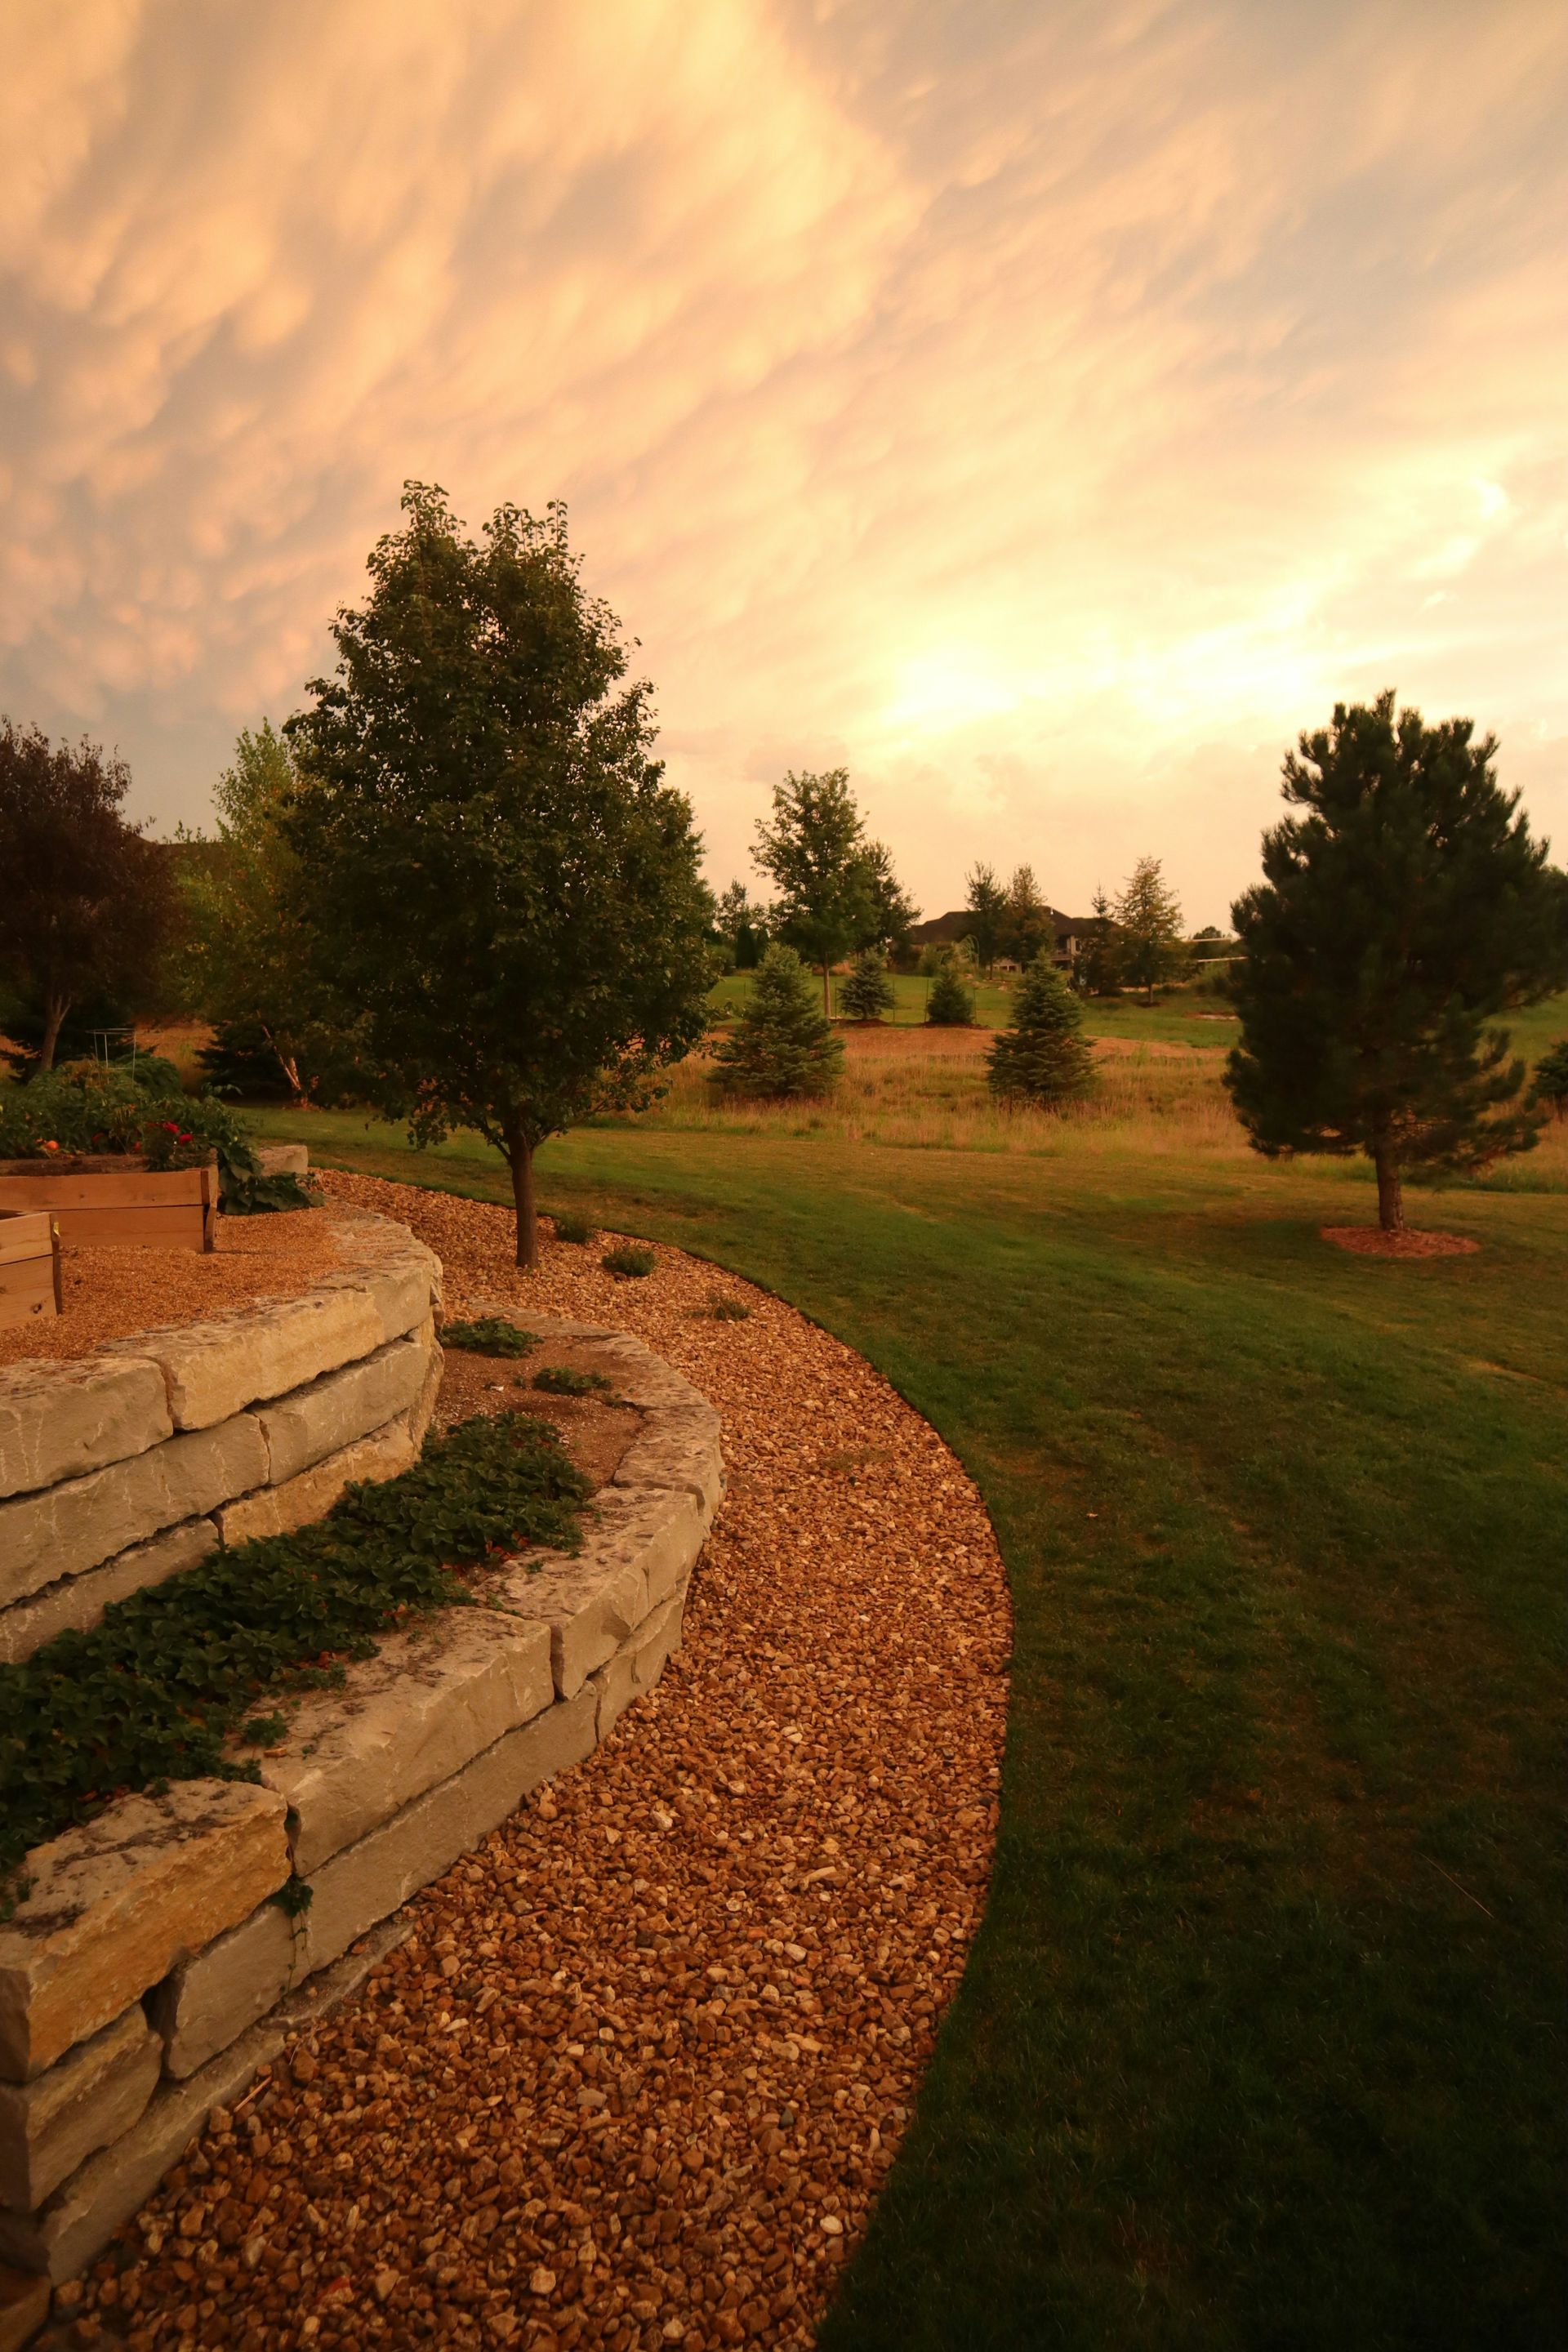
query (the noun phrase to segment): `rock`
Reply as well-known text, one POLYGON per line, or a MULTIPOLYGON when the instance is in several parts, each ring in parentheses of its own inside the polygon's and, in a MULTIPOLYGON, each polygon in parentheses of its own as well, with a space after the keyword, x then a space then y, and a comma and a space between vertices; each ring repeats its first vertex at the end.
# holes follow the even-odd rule
POLYGON ((194 2074, 269 2011, 303 1975, 303 1944, 294 1923, 279 1904, 264 1901, 257 1910, 190 1958, 181 1960, 148 1997, 148 2012, 163 2042, 164 2063, 169 2074, 182 2081, 194 2074))
POLYGON ((296 1142, 253 1145, 258 1167, 267 1175, 284 1173, 304 1176, 309 1172, 309 1147, 296 1142))
POLYGON ((685 1596, 684 1580, 679 1591, 648 1615, 593 1679, 597 1700, 596 1738, 602 1741, 626 1707, 657 1681, 670 1654, 679 1646, 685 1596))
POLYGON ((592 1536, 577 1558, 554 1551, 533 1552, 510 1564, 495 1586, 495 1603, 514 1618, 549 1627, 554 1686, 563 1699, 573 1698, 583 1687, 591 1674, 606 1662, 647 1612, 647 1582, 637 1556, 617 1560, 599 1558, 592 1536))
POLYGON ((94 1356, 73 1362, 26 1361, 0 1370, 0 1496, 46 1487, 142 1452, 168 1437, 174 1431, 163 1379, 155 1362, 94 1356))
POLYGON ((48 2315, 50 2302, 50 2283, 46 2276, 29 2275, 0 2265, 0 2352, 19 2352, 43 2325, 48 2315))
POLYGON ((433 1325, 427 1316, 420 1332, 394 1341, 360 1360, 258 1409, 255 1416, 268 1444, 270 1484, 279 1486, 408 1411, 423 1391, 434 1340, 433 1325))
POLYGON ((74 2048, 27 2086, 0 2084, 0 2202, 26 2211, 41 2204, 87 2157, 130 2128, 145 2108, 162 2072, 162 2046, 138 2003, 107 2028, 74 2048))
POLYGON ((422 1446, 431 1422, 439 1393, 445 1353, 438 1346, 432 1344, 426 1378, 419 1395, 405 1417, 411 1441, 416 1450, 422 1446))
POLYGON ((342 1688, 310 1696, 297 1707, 284 1742, 266 1752, 261 1777, 289 1806, 294 1871, 308 1878, 328 1858, 458 1771, 500 1738, 542 1713, 554 1700, 549 1629, 480 1609, 456 1609, 415 1632, 385 1638, 375 1657, 349 1664, 342 1688))
POLYGON ((29 1599, 0 1612, 0 1664, 20 1661, 64 1630, 89 1630, 99 1622, 110 1603, 184 1571, 206 1557, 219 1542, 216 1526, 209 1517, 194 1518, 145 1543, 132 1547, 100 1566, 42 1589, 29 1599))
POLYGON ((221 1507, 215 1516, 225 1544, 233 1546, 257 1538, 286 1532, 321 1517, 353 1481, 388 1479, 411 1466, 416 1455, 405 1422, 398 1420, 330 1455, 311 1468, 280 1485, 261 1488, 221 1507))
POLYGON ((278 1397, 377 1349, 386 1339, 374 1301, 357 1274, 345 1274, 330 1286, 324 1285, 297 1297, 250 1307, 222 1318, 147 1333, 123 1344, 160 1365, 175 1428, 199 1431, 224 1423, 256 1401, 278 1397))
POLYGON ((266 1481, 266 1445, 255 1419, 243 1414, 222 1426, 173 1438, 125 1461, 0 1505, 0 1605, 26 1598, 44 1587, 94 1568, 164 1529, 205 1514, 266 1481))
POLYGON ((666 1488, 689 1492, 698 1503, 706 1527, 710 1522, 723 1494, 723 1472, 719 1416, 704 1406, 660 1412, 658 1425, 634 1439, 614 1474, 612 1485, 619 1488, 666 1488))
POLYGON ((0 1930, 0 2080, 29 2082, 71 2047, 117 2018, 188 1950, 198 1949, 248 1914, 289 1874, 283 1800, 273 1790, 245 1784, 199 1780, 177 1784, 164 1797, 124 1797, 94 1820, 33 1851, 24 1864, 31 1890, 0 1930))

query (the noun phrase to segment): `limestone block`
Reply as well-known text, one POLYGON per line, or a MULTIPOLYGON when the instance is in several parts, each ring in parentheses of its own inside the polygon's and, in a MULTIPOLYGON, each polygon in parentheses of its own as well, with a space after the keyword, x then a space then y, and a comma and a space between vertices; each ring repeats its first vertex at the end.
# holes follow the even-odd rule
MULTIPOLYGON (((268 1442, 271 1484, 279 1486, 407 1411, 420 1394, 426 1374, 428 1348, 415 1335, 393 1342, 339 1371, 325 1374, 314 1381, 256 1410, 255 1415, 268 1442)), ((434 1332, 427 1315, 425 1329, 434 1332)))
POLYGON ((493 1604, 516 1619, 549 1627, 552 1674, 556 1690, 564 1700, 574 1697, 595 1670, 605 1663, 647 1612, 647 1582, 638 1555, 618 1559, 600 1557, 592 1533, 578 1557, 547 1549, 519 1557, 506 1565, 492 1590, 493 1604))
POLYGON ((162 2045, 137 2003, 114 2022, 79 2044, 27 2086, 0 2084, 0 2202, 26 2211, 39 2206, 89 2155, 132 2127, 147 2105, 162 2072, 162 2045))
POLYGON ((148 2013, 163 2040, 164 2065, 171 2075, 182 2081, 196 2072, 273 2008, 298 1979, 305 1966, 303 1935, 279 1905, 268 1901, 193 1957, 181 1961, 148 1998, 148 2013))
POLYGON ((224 1542, 231 1546, 259 1537, 283 1533, 323 1517, 353 1481, 388 1479, 411 1466, 416 1456, 405 1423, 399 1420, 341 1450, 280 1486, 265 1487, 219 1509, 216 1516, 224 1542))
POLYGON ((596 1693, 584 1688, 573 1700, 558 1702, 521 1728, 507 1735, 454 1776, 328 1862, 311 1879, 312 1904, 302 1918, 307 1973, 337 1958, 351 1942, 471 1850, 515 1811, 531 1788, 586 1758, 595 1743, 596 1693))
POLYGON ((602 1360, 603 1369, 616 1380, 622 1401, 644 1410, 692 1409, 711 1412, 700 1390, 630 1335, 615 1334, 595 1341, 595 1351, 602 1360))
POLYGON ((611 1484, 623 1488, 660 1487, 688 1491, 696 1498, 709 1524, 723 1495, 723 1473, 719 1415, 707 1406, 658 1412, 647 1428, 633 1441, 618 1465, 611 1484))
POLYGON ((339 1213, 332 1221, 351 1264, 323 1279, 322 1291, 352 1285, 370 1304, 379 1322, 377 1343, 388 1341, 419 1327, 441 1299, 442 1267, 437 1255, 416 1241, 407 1228, 388 1220, 339 1213))
POLYGON ((256 1144, 253 1148, 261 1173, 268 1175, 285 1173, 304 1177, 309 1171, 309 1149, 307 1145, 297 1143, 256 1144))
POLYGON ((171 1435, 173 1428, 162 1373, 153 1362, 128 1358, 93 1357, 68 1363, 31 1360, 0 1370, 0 1497, 48 1486, 142 1452, 171 1435))
POLYGON ((266 1480, 266 1445, 255 1419, 241 1415, 216 1427, 178 1435, 137 1455, 42 1491, 0 1503, 0 1606, 98 1566, 164 1529, 206 1513, 266 1480))
POLYGON ((679 1590, 650 1613, 592 1679, 597 1705, 596 1738, 602 1741, 626 1707, 657 1682, 669 1655, 680 1645, 686 1588, 684 1578, 679 1590))
POLYGON ((216 1319, 143 1334, 127 1345, 162 1367, 175 1428, 198 1431, 226 1421, 257 1400, 275 1398, 374 1350, 387 1335, 369 1290, 344 1275, 295 1298, 253 1306, 216 1319))
POLYGON ((206 1557, 218 1542, 217 1528, 210 1518, 199 1517, 186 1522, 151 1541, 132 1547, 100 1567, 46 1587, 26 1601, 0 1611, 0 1664, 18 1662, 64 1630, 88 1631, 99 1623, 110 1603, 184 1571, 206 1557))
POLYGON ((289 1806, 294 1872, 312 1877, 321 1863, 470 1762, 500 1738, 542 1713, 554 1699, 549 1628, 477 1608, 458 1608, 415 1631, 383 1640, 377 1656, 349 1664, 343 1687, 308 1696, 293 1714, 287 1738, 262 1759, 262 1778, 289 1806))
POLYGON ((420 1393, 405 1417, 411 1441, 416 1449, 421 1449, 428 1431, 439 1393, 445 1353, 432 1339, 427 1361, 427 1370, 420 1393))
POLYGON ((47 2276, 31 2275, 0 2265, 0 2352, 20 2352, 47 2319, 51 2298, 51 2283, 47 2276))
POLYGON ((284 1801, 272 1790, 247 1784, 199 1780, 175 1784, 163 1797, 131 1796, 29 1853, 25 1867, 31 1890, 0 1930, 0 2080, 29 2082, 67 2051, 119 2016, 187 1951, 199 1948, 247 1915, 289 1874, 284 1801))

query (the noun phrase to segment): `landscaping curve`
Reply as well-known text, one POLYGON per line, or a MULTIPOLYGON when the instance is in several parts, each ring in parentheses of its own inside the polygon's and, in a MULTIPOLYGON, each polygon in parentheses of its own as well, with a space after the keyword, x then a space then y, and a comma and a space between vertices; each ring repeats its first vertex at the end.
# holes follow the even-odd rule
POLYGON ((942 1442, 858 1358, 778 1302, 666 1250, 648 1281, 613 1282, 592 1249, 550 1245, 537 1277, 510 1267, 510 1219, 500 1210, 363 1179, 328 1177, 335 1199, 407 1222, 445 1262, 448 1312, 551 1316, 630 1330, 690 1379, 720 1409, 731 1488, 690 1590, 682 1653, 589 1759, 544 1789, 401 1915, 406 1942, 358 1958, 363 1989, 320 2021, 296 2003, 292 2053, 212 2127, 105 2259, 58 2299, 74 2337, 276 2347, 444 2340, 532 2346, 805 2345, 869 2210, 983 1906, 994 1829, 1010 1630, 1004 1571, 978 1496, 942 1442), (749 1305, 747 1320, 714 1320, 718 1294, 749 1305))

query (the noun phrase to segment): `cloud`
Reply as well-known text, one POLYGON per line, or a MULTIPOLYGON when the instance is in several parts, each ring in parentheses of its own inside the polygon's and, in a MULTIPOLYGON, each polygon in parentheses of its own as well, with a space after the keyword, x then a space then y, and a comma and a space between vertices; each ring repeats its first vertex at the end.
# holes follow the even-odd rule
POLYGON ((296 703, 407 475, 442 480, 474 522, 500 499, 570 499, 574 536, 658 685, 671 774, 695 793, 719 880, 743 869, 752 821, 782 766, 847 763, 921 898, 945 904, 972 857, 1029 856, 1058 902, 1077 901, 1148 847, 1165 855, 1197 920, 1248 879, 1285 744, 1336 698, 1392 681, 1430 709, 1469 709, 1521 748, 1535 814, 1568 844, 1568 701, 1551 620, 1566 585, 1563 106, 1568 32, 1557 12, 1510 0, 1480 12, 1411 0, 1266 12, 1239 0, 863 7, 733 0, 617 0, 602 9, 494 0, 21 0, 0 22, 0 707, 119 737, 159 815, 195 814, 237 726, 296 703))

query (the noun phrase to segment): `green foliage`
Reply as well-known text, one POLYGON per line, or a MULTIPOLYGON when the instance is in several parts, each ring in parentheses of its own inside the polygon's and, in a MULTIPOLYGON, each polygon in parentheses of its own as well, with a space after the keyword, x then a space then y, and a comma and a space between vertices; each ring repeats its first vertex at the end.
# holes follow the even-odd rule
POLYGON ((313 706, 287 728, 300 772, 284 827, 300 866, 312 964, 334 993, 363 1008, 371 1097, 425 1144, 472 1127, 506 1155, 512 1175, 519 1263, 536 1263, 531 1159, 540 1142, 596 1111, 640 1108, 657 1094, 659 1074, 703 1036, 711 966, 705 937, 712 914, 689 802, 662 782, 647 681, 623 685, 628 660, 615 617, 584 592, 559 504, 541 521, 510 504, 496 510, 479 545, 466 537, 439 488, 406 486, 404 530, 383 539, 370 559, 370 600, 336 619, 337 676, 312 682, 313 706))
POLYGON ((1008 925, 1008 892, 999 882, 993 866, 977 863, 966 877, 967 893, 965 906, 971 919, 969 929, 978 969, 989 974, 1005 942, 1008 925))
POLYGON ((733 1322, 749 1318, 752 1309, 741 1300, 721 1294, 714 1294, 709 1310, 712 1319, 721 1322, 733 1322))
POLYGON ((533 1375, 532 1387, 542 1391, 561 1396, 578 1397, 598 1394, 612 1395, 616 1393, 616 1383, 601 1373, 562 1366, 546 1366, 533 1375))
POLYGON ((588 1244, 595 1237, 596 1229, 588 1219, 578 1213, 568 1212, 552 1212, 552 1220, 554 1235, 558 1242, 580 1245, 588 1244))
POLYGON ((1468 719, 1429 727, 1386 691, 1372 706, 1336 706, 1331 729, 1304 736, 1284 765, 1283 798, 1297 811, 1263 837, 1264 879, 1232 909, 1242 955, 1231 968, 1231 991, 1243 1027, 1226 1073, 1236 1108, 1258 1151, 1363 1152, 1378 1167, 1381 1220, 1389 1230, 1402 1225, 1401 1172, 1413 1168, 1459 1172, 1533 1146, 1540 1133, 1540 1108, 1518 1101, 1526 1072, 1491 1016, 1546 997, 1568 979, 1568 877, 1554 870, 1493 773, 1494 738, 1476 742, 1468 719))
POLYGON ((858 1022, 876 1022, 893 1008, 896 995, 887 974, 880 951, 869 948, 858 956, 842 986, 840 995, 841 1009, 852 1019, 858 1022))
POLYGON ((1082 1007, 1047 950, 1042 950, 1022 979, 1015 997, 1013 1025, 994 1038, 987 1056, 988 1083, 994 1095, 1052 1108, 1084 1095, 1094 1083, 1093 1054, 1082 1034, 1082 1007))
POLYGON ((469 1597, 451 1570, 527 1543, 574 1549, 580 1540, 579 1510, 592 1491, 547 1423, 516 1413, 479 1416, 426 1443, 421 1461, 393 1481, 352 1486, 321 1521, 221 1551, 179 1577, 111 1604, 98 1628, 61 1634, 20 1664, 0 1666, 0 1878, 14 1871, 28 1849, 92 1814, 117 1793, 189 1777, 254 1778, 256 1767, 235 1761, 227 1739, 263 1698, 323 1684, 335 1659, 370 1654, 377 1633, 469 1597))
POLYGON ((541 1344, 537 1336, 501 1318, 489 1317, 443 1323, 438 1335, 443 1346, 504 1358, 521 1358, 541 1344))
POLYGON ((907 936, 915 910, 897 882, 887 846, 868 840, 844 769, 817 773, 790 772, 773 792, 773 823, 756 824, 755 864, 771 877, 782 894, 773 913, 778 937, 821 971, 826 1012, 829 970, 848 952, 876 946, 891 947, 907 936))
POLYGON ((658 1262, 655 1251, 637 1244, 621 1244, 616 1245, 603 1255, 600 1261, 602 1268, 612 1275, 624 1278, 644 1278, 655 1273, 658 1262))
POLYGON ((1042 948, 1054 946, 1054 929, 1050 911, 1038 888, 1032 866, 1026 863, 1016 867, 1007 887, 1001 950, 1016 960, 1021 968, 1027 969, 1042 948))
POLYGON ((1163 881, 1161 860, 1148 856, 1138 859, 1117 903, 1114 916, 1120 939, 1122 977, 1132 985, 1143 988, 1150 1002, 1154 988, 1177 976, 1185 961, 1181 908, 1175 895, 1163 881))
POLYGON ((1085 994, 1103 998, 1119 996, 1127 972, 1128 944, 1118 925, 1104 889, 1097 887, 1088 935, 1080 948, 1074 971, 1074 984, 1085 994))
POLYGON ((942 961, 931 985, 926 1007, 925 1019, 929 1025, 972 1026, 974 1019, 974 1002, 973 994, 963 983, 955 960, 950 955, 942 961))
POLYGON ((263 1176, 248 1139, 229 1108, 212 1097, 186 1097, 174 1066, 154 1055, 131 1062, 76 1061, 39 1074, 26 1085, 0 1092, 0 1159, 109 1154, 141 1155, 152 1170, 163 1171, 204 1164, 216 1153, 221 1206, 229 1215, 311 1206, 316 1196, 290 1174, 263 1176))
POLYGON ((1568 1116, 1568 1036, 1559 1040, 1540 1057, 1535 1068, 1532 1091, 1536 1099, 1550 1106, 1559 1117, 1568 1116))
POLYGON ((791 947, 777 943, 767 950, 732 1032, 714 1047, 714 1081, 725 1091, 760 1098, 784 1098, 820 1095, 832 1087, 843 1066, 843 1046, 816 1006, 800 959, 791 947))

